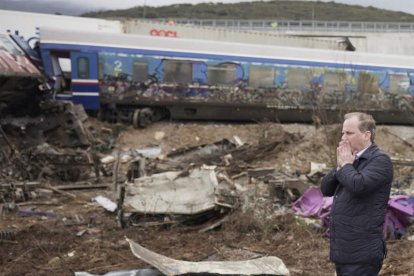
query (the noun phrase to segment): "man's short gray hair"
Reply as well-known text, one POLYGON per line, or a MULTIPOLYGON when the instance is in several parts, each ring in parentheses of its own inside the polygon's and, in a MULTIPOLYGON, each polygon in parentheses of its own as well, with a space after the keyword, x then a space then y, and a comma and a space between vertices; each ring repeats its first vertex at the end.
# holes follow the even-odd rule
POLYGON ((359 122, 359 126, 358 127, 361 132, 369 131, 371 134, 371 138, 370 138, 372 143, 374 142, 376 131, 376 123, 374 119, 371 115, 365 113, 359 112, 351 112, 353 113, 348 113, 344 115, 344 120, 351 119, 349 118, 355 117, 357 118, 359 122))

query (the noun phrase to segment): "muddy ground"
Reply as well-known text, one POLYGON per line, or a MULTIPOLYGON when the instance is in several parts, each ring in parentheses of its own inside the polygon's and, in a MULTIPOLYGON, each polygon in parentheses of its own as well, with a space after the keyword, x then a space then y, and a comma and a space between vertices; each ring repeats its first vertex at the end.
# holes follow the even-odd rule
MULTIPOLYGON (((246 255, 240 252, 251 252, 280 257, 293 275, 334 275, 334 266, 328 261, 329 243, 323 231, 307 225, 287 210, 269 219, 251 215, 255 212, 242 212, 238 209, 233 210, 228 219, 220 228, 204 233, 198 233, 199 227, 182 225, 131 227, 122 229, 117 225, 116 215, 105 210, 91 199, 97 195, 104 195, 115 200, 115 189, 112 185, 109 189, 77 190, 69 191, 65 194, 54 194, 50 197, 22 203, 19 210, 33 208, 37 211, 46 211, 61 215, 55 218, 40 216, 23 217, 17 213, 4 210, 0 218, 0 231, 14 233, 14 240, 0 240, 0 275, 72 275, 76 271, 85 271, 96 274, 103 274, 114 270, 145 268, 150 266, 133 256, 125 237, 133 240, 153 251, 175 259, 190 261, 202 261, 214 255, 221 260, 246 260, 246 255), (81 230, 87 230, 81 235, 81 230)), ((339 126, 317 127, 310 125, 281 125, 273 123, 252 124, 160 122, 145 129, 136 130, 130 127, 116 126, 120 131, 120 135, 116 141, 115 148, 120 149, 160 146, 164 155, 174 149, 211 143, 225 138, 232 139, 235 134, 245 143, 258 145, 269 139, 283 135, 282 142, 264 152, 258 152, 255 158, 249 158, 247 164, 250 168, 273 167, 280 171, 293 174, 303 174, 309 172, 309 161, 332 164, 334 149, 340 130, 339 126)), ((409 240, 414 231, 408 229, 407 235, 401 239, 388 242, 389 251, 380 275, 414 275, 414 241, 409 240)), ((379 126, 377 136, 377 143, 392 156, 402 158, 414 158, 414 127, 379 126)), ((413 167, 395 166, 395 188, 407 192, 413 181, 413 167)), ((104 126, 110 128, 115 127, 91 120, 87 123, 98 129, 104 126)), ((100 180, 111 184, 111 177, 100 180)))

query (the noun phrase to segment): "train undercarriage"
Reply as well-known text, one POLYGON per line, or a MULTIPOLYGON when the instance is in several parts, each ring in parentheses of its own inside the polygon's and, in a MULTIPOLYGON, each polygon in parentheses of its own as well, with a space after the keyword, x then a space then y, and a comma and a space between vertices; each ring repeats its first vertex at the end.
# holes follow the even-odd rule
POLYGON ((322 108, 318 106, 299 107, 293 106, 278 106, 255 104, 257 105, 245 104, 232 105, 224 104, 186 103, 166 104, 164 105, 140 106, 136 107, 128 105, 102 105, 101 109, 98 113, 98 118, 104 121, 115 122, 130 124, 135 128, 144 128, 149 126, 153 123, 164 119, 179 120, 189 120, 206 121, 210 120, 219 121, 229 121, 258 122, 271 121, 287 123, 315 123, 315 121, 323 123, 338 123, 342 121, 345 114, 349 112, 360 111, 372 114, 378 123, 385 124, 414 125, 414 113, 412 110, 400 109, 384 110, 374 109, 357 109, 342 107, 328 107, 322 108))

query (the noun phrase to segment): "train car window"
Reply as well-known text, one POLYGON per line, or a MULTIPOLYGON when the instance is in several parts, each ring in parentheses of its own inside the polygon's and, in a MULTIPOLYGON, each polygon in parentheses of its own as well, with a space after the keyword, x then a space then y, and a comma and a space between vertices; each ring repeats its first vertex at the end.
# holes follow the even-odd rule
POLYGON ((359 74, 358 85, 358 90, 359 92, 368 93, 378 93, 379 91, 378 77, 374 75, 367 72, 362 72, 359 74))
POLYGON ((234 64, 220 64, 218 65, 208 65, 208 84, 211 85, 228 85, 233 83, 236 79, 236 65, 234 64))
POLYGON ((164 63, 164 82, 169 83, 180 83, 187 84, 192 83, 193 76, 192 75, 192 62, 190 61, 167 60, 166 60, 164 63))
POLYGON ((324 92, 345 91, 346 85, 346 73, 344 72, 327 72, 324 74, 323 91, 324 92))
POLYGON ((252 87, 273 87, 274 85, 275 69, 274 67, 266 66, 250 66, 249 73, 249 86, 252 87))
POLYGON ((407 74, 391 74, 389 77, 389 92, 393 94, 403 94, 407 92, 409 88, 410 84, 410 80, 407 74))
POLYGON ((296 89, 300 90, 305 89, 310 89, 311 81, 312 80, 311 75, 311 71, 307 69, 301 68, 291 68, 287 70, 287 75, 286 82, 287 80, 286 87, 289 89, 296 89))
POLYGON ((90 75, 89 68, 89 62, 88 58, 84 57, 79 57, 77 60, 78 78, 83 79, 88 79, 90 75))
POLYGON ((139 82, 144 82, 148 77, 148 64, 145 60, 135 59, 134 58, 133 65, 133 80, 139 82))

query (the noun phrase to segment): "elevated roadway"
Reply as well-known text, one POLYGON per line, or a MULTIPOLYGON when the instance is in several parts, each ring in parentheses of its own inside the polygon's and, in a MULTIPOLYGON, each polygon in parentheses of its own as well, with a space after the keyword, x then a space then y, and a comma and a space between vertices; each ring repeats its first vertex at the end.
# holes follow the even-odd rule
MULTIPOLYGON (((200 20, 178 19, 173 22, 180 26, 187 26, 227 30, 228 31, 241 31, 263 33, 268 35, 272 34, 283 38, 288 44, 292 41, 287 37, 291 37, 321 40, 323 41, 330 40, 344 47, 355 48, 355 51, 376 53, 406 55, 414 55, 414 23, 388 22, 355 22, 333 21, 299 21, 277 20, 200 20)), ((307 47, 307 43, 303 42, 305 47, 307 47)), ((296 46, 293 43, 289 46, 296 46)))

